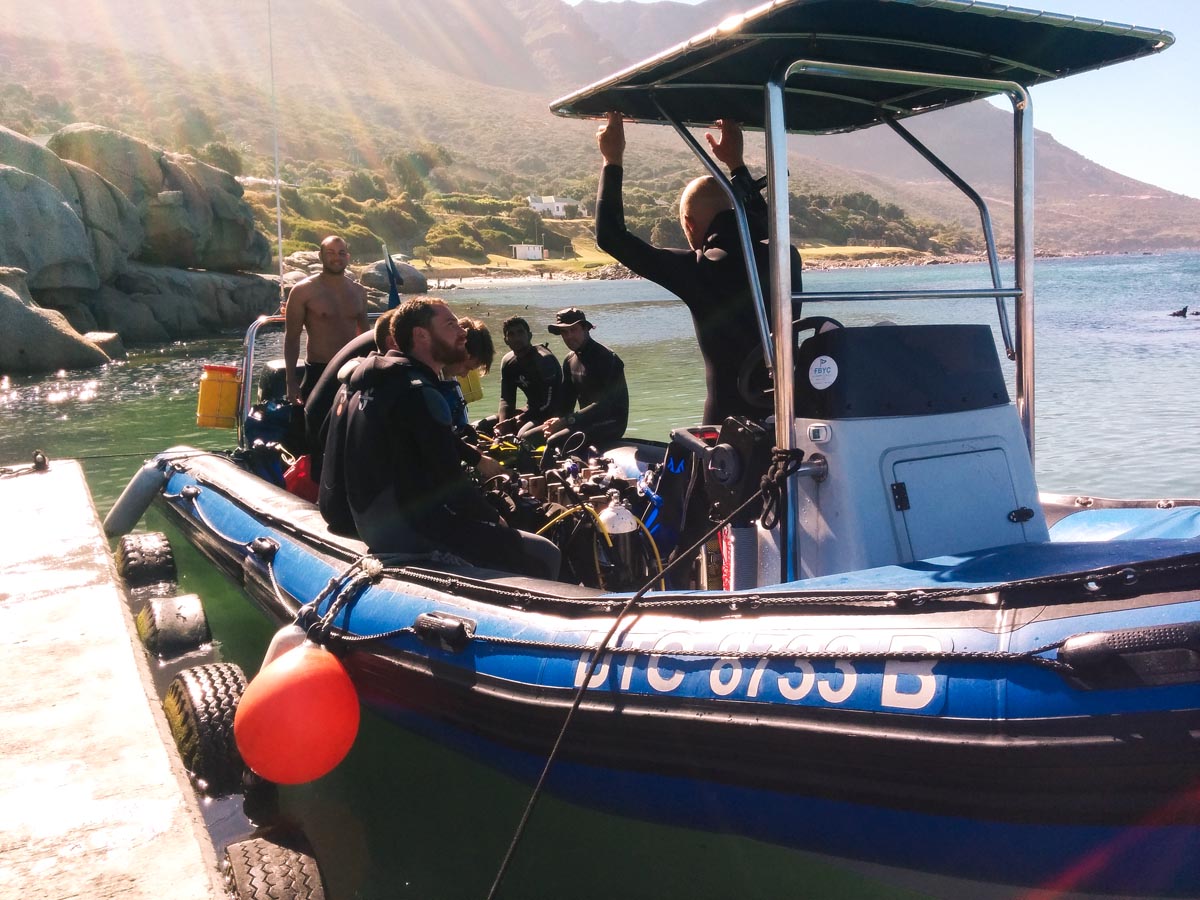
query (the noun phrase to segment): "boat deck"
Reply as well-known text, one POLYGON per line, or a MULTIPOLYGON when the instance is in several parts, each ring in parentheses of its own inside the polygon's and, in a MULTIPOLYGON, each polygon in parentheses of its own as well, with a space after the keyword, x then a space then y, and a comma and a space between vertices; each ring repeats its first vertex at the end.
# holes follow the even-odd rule
POLYGON ((201 900, 222 897, 214 849, 160 709, 143 650, 137 641, 112 557, 78 462, 53 459, 48 470, 0 476, 0 657, 0 795, 0 895, 42 898, 84 897, 135 900, 201 900))

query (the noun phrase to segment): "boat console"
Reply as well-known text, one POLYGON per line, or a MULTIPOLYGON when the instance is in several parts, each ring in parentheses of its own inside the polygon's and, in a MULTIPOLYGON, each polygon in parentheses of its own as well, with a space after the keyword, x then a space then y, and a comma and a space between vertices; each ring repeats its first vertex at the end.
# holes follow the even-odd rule
POLYGON ((1021 543, 1048 540, 1047 526, 1040 507, 1031 458, 1016 410, 1009 400, 990 328, 983 325, 883 326, 825 330, 804 341, 796 354, 796 443, 807 459, 826 460, 828 473, 821 479, 800 479, 799 532, 801 577, 811 577, 1021 543))

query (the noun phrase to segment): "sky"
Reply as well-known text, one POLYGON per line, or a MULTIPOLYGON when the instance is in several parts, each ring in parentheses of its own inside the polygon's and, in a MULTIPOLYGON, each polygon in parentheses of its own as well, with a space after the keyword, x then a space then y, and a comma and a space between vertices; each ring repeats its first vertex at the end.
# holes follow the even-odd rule
MULTIPOLYGON (((1092 161, 1132 178, 1200 199, 1200 115, 1193 94, 1200 81, 1200 0, 1026 0, 1008 5, 1172 31, 1176 44, 1155 56, 1064 79, 1032 89, 1034 126, 1092 161)), ((759 0, 747 0, 746 9, 759 5, 759 0)), ((679 0, 694 4, 703 0, 679 0)))

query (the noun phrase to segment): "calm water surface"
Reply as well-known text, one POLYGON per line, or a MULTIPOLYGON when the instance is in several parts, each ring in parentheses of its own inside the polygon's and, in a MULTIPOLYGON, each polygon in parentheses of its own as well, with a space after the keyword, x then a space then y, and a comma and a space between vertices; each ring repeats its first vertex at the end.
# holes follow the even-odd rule
MULTIPOLYGON (((1200 422, 1196 399, 1200 317, 1174 318, 1167 313, 1188 304, 1200 312, 1200 253, 1039 261, 1037 265, 1037 471, 1041 489, 1121 497, 1200 496, 1200 473, 1194 448, 1200 422)), ((281 790, 282 812, 300 822, 316 848, 335 900, 485 897, 529 790, 469 760, 367 717, 350 758, 337 771, 312 785, 281 790)), ((859 868, 745 840, 659 827, 584 810, 547 798, 539 807, 507 880, 504 897, 522 898, 794 896, 847 897, 931 896, 909 891, 903 876, 859 868)), ((97 506, 105 513, 141 460, 172 444, 226 449, 233 433, 195 428, 196 383, 203 362, 236 363, 240 358, 240 335, 133 353, 129 360, 94 371, 33 378, 0 378, 0 466, 26 462, 34 450, 82 459, 97 506)), ((483 318, 498 338, 504 317, 523 314, 561 359, 562 343, 543 329, 558 307, 582 306, 597 326, 594 337, 623 356, 631 389, 631 435, 664 439, 670 428, 695 422, 702 405, 703 385, 689 317, 683 306, 656 286, 640 282, 545 282, 445 292, 456 312, 483 318)), ((182 590, 203 596, 222 655, 254 673, 271 631, 232 583, 213 571, 152 510, 141 527, 169 532, 180 563, 182 590)), ((986 266, 968 265, 806 272, 806 289, 986 286, 986 266)), ((937 321, 995 322, 993 302, 938 302, 806 305, 806 313, 832 315, 849 324, 937 321)), ((484 378, 485 398, 472 406, 473 416, 495 411, 499 372, 484 378)))

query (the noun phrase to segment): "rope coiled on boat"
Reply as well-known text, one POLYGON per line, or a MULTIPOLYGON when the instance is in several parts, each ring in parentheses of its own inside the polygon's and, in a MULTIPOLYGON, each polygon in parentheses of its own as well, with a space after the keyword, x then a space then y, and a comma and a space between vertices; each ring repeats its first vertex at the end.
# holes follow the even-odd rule
POLYGON ((763 500, 760 522, 765 529, 772 530, 778 523, 778 512, 782 502, 783 486, 787 479, 795 473, 803 462, 804 454, 800 449, 785 450, 775 447, 771 455, 772 461, 767 471, 762 477, 759 490, 763 500))

